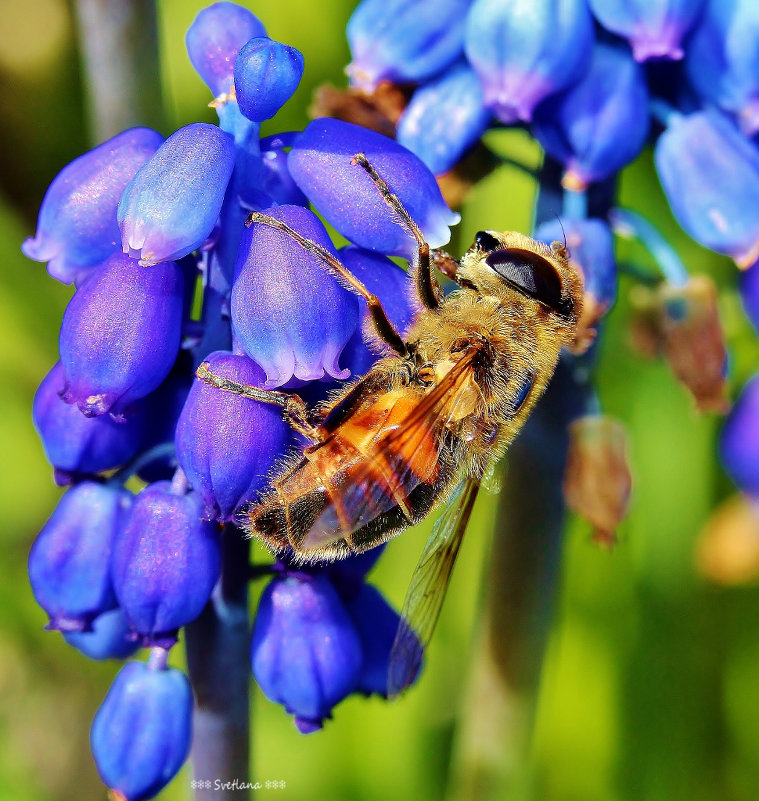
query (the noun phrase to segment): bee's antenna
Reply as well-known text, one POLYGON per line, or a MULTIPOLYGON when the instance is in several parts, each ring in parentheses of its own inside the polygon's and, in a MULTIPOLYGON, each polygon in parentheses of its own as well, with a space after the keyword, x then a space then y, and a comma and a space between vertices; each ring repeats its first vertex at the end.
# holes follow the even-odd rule
POLYGON ((572 257, 569 251, 566 234, 562 221, 558 213, 555 213, 554 217, 555 216, 560 226, 562 231, 563 239, 564 250, 568 259, 572 257))

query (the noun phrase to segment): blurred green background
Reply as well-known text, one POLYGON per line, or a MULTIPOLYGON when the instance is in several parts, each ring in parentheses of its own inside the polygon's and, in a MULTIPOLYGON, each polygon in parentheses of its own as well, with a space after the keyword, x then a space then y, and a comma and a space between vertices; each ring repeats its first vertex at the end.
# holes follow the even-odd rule
MULTIPOLYGON (((663 363, 641 360, 627 345, 629 279, 623 279, 620 300, 604 329, 598 383, 603 408, 628 426, 635 483, 630 516, 619 531, 620 544, 610 552, 592 545, 588 524, 572 520, 564 541, 559 595, 540 686, 535 735, 529 759, 513 771, 531 781, 497 789, 494 798, 546 801, 751 801, 759 797, 759 595, 757 585, 723 588, 698 575, 693 552, 701 528, 716 504, 733 491, 714 457, 719 419, 697 415, 690 400, 663 363)), ((59 497, 30 420, 32 393, 57 356, 57 330, 70 290, 47 277, 43 266, 23 259, 18 246, 31 233, 44 189, 60 168, 89 147, 73 12, 65 0, 0 0, 0 8, 0 424, 0 500, 4 575, 0 585, 0 801, 66 801, 104 797, 89 751, 88 727, 117 667, 88 661, 43 627, 46 618, 32 599, 25 572, 27 549, 59 497)), ((253 706, 253 778, 286 781, 286 789, 263 791, 295 799, 444 799, 450 766, 458 761, 460 721, 476 729, 479 711, 468 700, 495 502, 487 495, 479 501, 420 684, 397 703, 352 698, 340 705, 323 732, 303 738, 283 711, 255 692, 253 706)), ((353 2, 292 0, 277 6, 249 4, 274 37, 298 47, 307 58, 302 86, 277 118, 277 130, 298 129, 306 123, 310 93, 325 80, 341 87, 348 53, 343 30, 353 2)), ((672 220, 646 153, 622 178, 621 201, 651 216, 666 232, 692 270, 711 274, 718 281, 731 358, 732 395, 759 365, 759 348, 738 305, 734 266, 687 241, 672 220)), ((159 1, 163 88, 168 122, 163 135, 193 120, 215 121, 206 88, 194 74, 184 52, 184 32, 203 3, 196 0, 159 1)), ((506 165, 484 180, 468 200, 454 252, 480 228, 529 230, 534 188, 526 177, 506 165)), ((428 529, 423 526, 391 544, 372 579, 399 606, 428 529)), ((499 151, 537 164, 540 155, 523 133, 493 135, 491 144, 499 151)), ((174 801, 191 797, 187 768, 160 797, 174 801)), ((624 244, 618 254, 653 269, 641 249, 624 244)), ((520 582, 519 575, 504 575, 501 582, 520 582)))

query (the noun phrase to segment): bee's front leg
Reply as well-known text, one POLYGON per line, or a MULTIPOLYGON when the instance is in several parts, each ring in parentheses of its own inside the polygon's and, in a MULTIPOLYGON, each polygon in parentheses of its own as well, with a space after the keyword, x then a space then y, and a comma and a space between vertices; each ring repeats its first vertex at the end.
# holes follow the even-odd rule
POLYGON ((209 368, 209 362, 202 362, 196 370, 196 376, 208 384, 216 388, 227 391, 261 402, 280 406, 282 410, 282 417, 295 431, 306 437, 316 444, 323 440, 322 432, 309 421, 310 411, 304 400, 296 394, 292 394, 274 390, 268 390, 250 385, 241 384, 213 373, 209 368))

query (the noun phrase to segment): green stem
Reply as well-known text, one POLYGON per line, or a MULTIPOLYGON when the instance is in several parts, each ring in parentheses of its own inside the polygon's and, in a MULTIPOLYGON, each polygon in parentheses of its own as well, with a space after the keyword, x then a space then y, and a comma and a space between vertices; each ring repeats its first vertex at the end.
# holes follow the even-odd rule
POLYGON ((155 0, 74 0, 87 94, 91 136, 95 142, 102 142, 127 128, 144 125, 160 129, 164 123, 162 103, 155 0))

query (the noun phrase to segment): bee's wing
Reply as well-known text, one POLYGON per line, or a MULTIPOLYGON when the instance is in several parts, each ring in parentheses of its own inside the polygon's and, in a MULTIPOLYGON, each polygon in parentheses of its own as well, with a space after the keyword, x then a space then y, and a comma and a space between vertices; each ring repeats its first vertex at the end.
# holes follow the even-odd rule
POLYGON ((392 698, 398 695, 414 681, 421 665, 423 653, 430 640, 437 622, 453 568, 481 483, 475 478, 467 478, 459 485, 447 506, 435 525, 415 570, 406 597, 395 639, 391 650, 388 671, 388 696, 392 698))
POLYGON ((457 414, 461 389, 471 383, 474 359, 479 351, 479 347, 471 347, 456 363, 447 374, 386 431, 379 431, 373 453, 353 466, 347 473, 339 492, 330 495, 330 502, 313 525, 315 537, 321 545, 326 545, 352 533, 380 514, 396 506, 403 508, 410 492, 419 484, 433 481, 445 426, 457 414))

